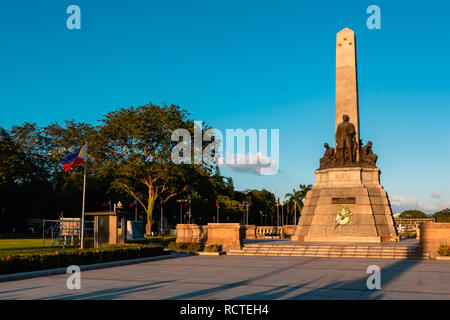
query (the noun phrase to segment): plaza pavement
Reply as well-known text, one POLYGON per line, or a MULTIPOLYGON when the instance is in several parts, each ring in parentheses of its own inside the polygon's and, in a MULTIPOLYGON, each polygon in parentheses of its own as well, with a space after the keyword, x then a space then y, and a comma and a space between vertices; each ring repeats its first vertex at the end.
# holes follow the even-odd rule
POLYGON ((0 299, 184 299, 222 299, 226 300, 239 299, 419 299, 450 299, 450 262, 429 260, 347 259, 294 257, 228 256, 191 256, 81 272, 81 290, 70 290, 65 287, 68 274, 41 277, 0 283, 0 299), (366 281, 369 276, 366 272, 368 265, 378 265, 381 269, 381 290, 367 290, 366 281))

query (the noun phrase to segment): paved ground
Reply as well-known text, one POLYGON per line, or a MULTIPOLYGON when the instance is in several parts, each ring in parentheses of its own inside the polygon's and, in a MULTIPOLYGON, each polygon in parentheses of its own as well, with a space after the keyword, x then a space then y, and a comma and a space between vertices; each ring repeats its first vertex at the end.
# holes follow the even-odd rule
POLYGON ((303 257, 210 256, 189 256, 179 258, 82 272, 81 290, 67 290, 66 285, 67 275, 58 275, 0 283, 0 299, 227 299, 394 299, 450 299, 450 262, 444 261, 418 260, 356 259, 311 258, 303 257), (366 286, 366 281, 369 275, 365 271, 369 265, 378 265, 381 269, 381 290, 369 291, 366 286))

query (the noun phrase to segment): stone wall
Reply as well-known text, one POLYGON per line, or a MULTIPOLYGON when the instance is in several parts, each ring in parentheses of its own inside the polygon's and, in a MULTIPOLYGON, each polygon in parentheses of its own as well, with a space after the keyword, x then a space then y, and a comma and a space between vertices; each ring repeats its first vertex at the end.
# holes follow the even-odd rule
POLYGON ((228 251, 232 249, 241 249, 243 245, 243 241, 245 237, 245 230, 244 226, 238 223, 208 223, 207 227, 207 239, 206 244, 221 244, 224 251, 228 251))
POLYGON ((284 238, 288 238, 292 237, 295 233, 297 226, 295 225, 284 225, 282 228, 282 233, 284 238))
POLYGON ((244 226, 245 232, 245 239, 256 239, 256 226, 254 225, 246 225, 244 226))
POLYGON ((210 223, 206 226, 199 226, 195 224, 177 224, 177 237, 176 242, 192 242, 203 243, 206 245, 218 244, 222 245, 223 250, 226 251, 233 249, 241 249, 245 235, 245 227, 237 223, 210 223))
POLYGON ((423 252, 428 252, 431 259, 435 259, 438 254, 439 247, 442 245, 450 246, 450 223, 423 223, 419 225, 420 235, 420 247, 423 252))
POLYGON ((177 235, 176 242, 198 242, 205 243, 206 241, 206 228, 205 226, 201 226, 194 224, 178 224, 177 227, 177 235))

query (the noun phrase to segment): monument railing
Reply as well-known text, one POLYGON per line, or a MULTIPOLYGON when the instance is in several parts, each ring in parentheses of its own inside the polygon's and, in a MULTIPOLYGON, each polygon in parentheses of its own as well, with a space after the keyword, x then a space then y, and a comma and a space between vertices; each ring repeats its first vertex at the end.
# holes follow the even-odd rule
POLYGON ((272 226, 257 226, 256 229, 256 238, 258 239, 263 238, 269 236, 274 236, 278 235, 281 236, 282 234, 282 227, 272 226))
POLYGON ((435 218, 395 218, 395 222, 398 224, 407 225, 416 225, 421 223, 434 222, 435 222, 435 218))

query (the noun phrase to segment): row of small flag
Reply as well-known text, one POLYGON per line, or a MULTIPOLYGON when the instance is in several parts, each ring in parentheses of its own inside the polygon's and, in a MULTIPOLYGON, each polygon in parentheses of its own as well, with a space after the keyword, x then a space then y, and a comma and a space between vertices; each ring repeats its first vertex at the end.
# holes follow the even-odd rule
MULTIPOLYGON (((83 145, 85 146, 79 148, 73 152, 70 153, 62 157, 60 160, 66 172, 70 170, 73 165, 80 164, 85 164, 87 157, 87 144, 83 145)), ((109 200, 102 203, 102 206, 111 206, 112 202, 109 200)), ((132 201, 128 207, 131 207, 137 206, 137 200, 132 201)), ((186 207, 190 206, 192 200, 188 200, 185 204, 185 208, 186 207)), ((220 209, 219 201, 220 200, 216 200, 216 207, 220 209)), ((160 208, 161 204, 160 200, 157 204, 157 208, 160 208)), ((245 202, 248 206, 248 197, 245 202)), ((278 201, 279 204, 279 198, 278 201)))
MULTIPOLYGON (((107 206, 111 206, 113 201, 109 200, 104 202, 100 205, 103 207, 107 206)), ((133 200, 129 205, 130 209, 132 207, 137 206, 137 200, 133 200)), ((187 207, 191 205, 191 200, 189 200, 185 203, 185 207, 187 207)), ((157 204, 157 208, 160 208, 161 204, 161 201, 158 201, 157 204)), ((219 208, 220 208, 219 202, 217 199, 216 203, 216 207, 219 208)))
MULTIPOLYGON (((106 201, 105 201, 100 205, 103 207, 107 206, 111 206, 112 205, 112 201, 110 200, 106 201)), ((129 204, 130 209, 131 208, 135 206, 137 206, 138 202, 139 201, 135 200, 133 201, 129 204)), ((160 208, 161 204, 161 201, 158 201, 157 204, 157 208, 160 208)), ((190 204, 190 199, 189 201, 189 206, 190 204)))
MULTIPOLYGON (((112 202, 113 201, 109 200, 104 202, 100 205, 103 207, 107 206, 111 206, 112 204, 112 202)), ((131 208, 135 206, 137 206, 137 202, 138 204, 137 200, 135 200, 133 201, 129 204, 130 209, 131 208)))

